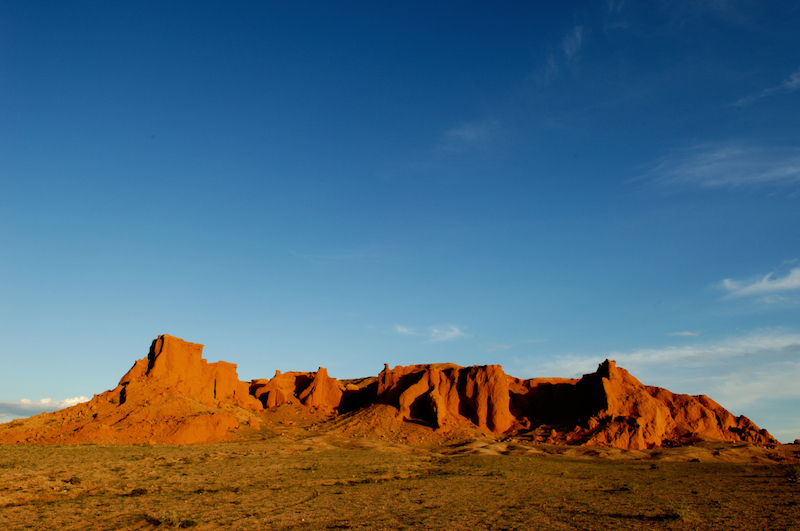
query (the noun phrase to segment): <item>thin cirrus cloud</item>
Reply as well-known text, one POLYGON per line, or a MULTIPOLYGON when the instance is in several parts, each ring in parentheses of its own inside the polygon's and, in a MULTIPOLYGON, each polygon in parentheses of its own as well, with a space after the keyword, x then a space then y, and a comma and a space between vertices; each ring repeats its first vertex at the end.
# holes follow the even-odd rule
POLYGON ((786 79, 783 82, 776 86, 765 89, 757 94, 744 97, 739 99, 734 105, 738 107, 745 106, 768 97, 779 94, 786 94, 794 91, 800 88, 800 68, 798 68, 786 79))
POLYGON ((677 337, 696 337, 700 335, 700 332, 686 331, 681 331, 679 332, 673 332, 668 334, 668 336, 677 337))
POLYGON ((800 333, 766 329, 717 341, 649 349, 641 349, 628 352, 610 352, 602 356, 560 356, 543 365, 536 366, 536 376, 576 377, 593 371, 605 359, 612 359, 646 383, 665 387, 671 391, 707 395, 732 411, 760 407, 780 401, 800 400, 800 386, 795 385, 800 378, 800 333), (696 371, 697 366, 704 366, 702 371, 696 371))
POLYGON ((665 186, 687 185, 708 188, 732 188, 746 186, 771 185, 788 185, 800 182, 800 148, 757 147, 734 144, 708 144, 684 150, 658 160, 642 177, 647 180, 665 186))
POLYGON ((512 348, 512 345, 506 344, 491 344, 485 346, 484 349, 487 352, 494 352, 500 350, 507 350, 512 348))
POLYGON ((721 341, 648 349, 640 349, 628 352, 611 351, 604 355, 586 356, 558 356, 541 367, 537 372, 548 371, 543 376, 573 377, 592 372, 604 359, 613 359, 621 366, 629 370, 635 375, 638 371, 661 367, 672 368, 676 365, 693 363, 712 364, 733 358, 748 356, 762 356, 790 351, 800 355, 800 334, 768 330, 761 330, 748 334, 729 338, 721 341))
POLYGON ((720 284, 721 288, 727 291, 727 297, 731 298, 746 297, 754 297, 777 294, 791 291, 800 290, 800 267, 795 267, 783 276, 776 276, 775 272, 771 272, 764 276, 759 278, 746 281, 731 279, 724 279, 720 284))
POLYGON ((572 29, 564 34, 559 44, 560 54, 551 47, 545 57, 545 62, 540 71, 535 77, 542 83, 546 83, 558 73, 562 63, 569 65, 578 55, 583 46, 584 38, 584 30, 583 26, 576 26, 572 29))
POLYGON ((608 12, 621 12, 625 4, 625 0, 608 0, 608 12))
POLYGON ((491 120, 485 120, 481 122, 471 123, 464 123, 445 131, 437 149, 444 153, 457 153, 489 143, 496 136, 498 126, 496 122, 491 120))
MULTIPOLYGON (((727 407, 734 409, 743 408, 758 402, 768 400, 800 400, 800 388, 797 384, 800 379, 800 361, 795 359, 762 364, 758 367, 734 371, 727 374, 711 376, 702 380, 712 391, 719 401, 727 407)), ((779 433, 773 431, 773 435, 780 437, 779 433)))
POLYGON ((450 325, 442 328, 436 327, 430 327, 430 341, 435 342, 448 341, 468 336, 467 334, 455 326, 450 325))
POLYGON ((572 30, 563 36, 561 46, 565 58, 568 62, 573 59, 581 48, 583 41, 583 26, 577 26, 572 30))
POLYGON ((400 325, 396 325, 395 328, 396 332, 403 335, 408 335, 417 336, 421 335, 420 333, 416 331, 416 329, 400 325))
POLYGON ((430 342, 440 342, 449 341, 469 336, 458 327, 453 325, 441 326, 429 326, 426 332, 420 332, 413 328, 400 325, 396 325, 395 330, 398 334, 413 336, 422 336, 427 337, 430 342))

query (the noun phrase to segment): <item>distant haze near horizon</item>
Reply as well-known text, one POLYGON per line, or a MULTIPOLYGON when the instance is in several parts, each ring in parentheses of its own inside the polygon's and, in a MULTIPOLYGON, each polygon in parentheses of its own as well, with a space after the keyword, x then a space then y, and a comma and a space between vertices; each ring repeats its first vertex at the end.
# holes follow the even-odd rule
POLYGON ((418 363, 499 364, 513 377, 577 377, 610 357, 644 383, 679 393, 706 394, 736 415, 744 414, 785 443, 800 437, 800 34, 800 5, 796 2, 646 2, 611 0, 562 3, 544 8, 533 3, 376 3, 52 2, 0 4, 0 422, 63 406, 113 387, 160 333, 205 345, 205 358, 236 363, 242 380, 325 367, 337 379, 376 375, 383 367, 418 363))

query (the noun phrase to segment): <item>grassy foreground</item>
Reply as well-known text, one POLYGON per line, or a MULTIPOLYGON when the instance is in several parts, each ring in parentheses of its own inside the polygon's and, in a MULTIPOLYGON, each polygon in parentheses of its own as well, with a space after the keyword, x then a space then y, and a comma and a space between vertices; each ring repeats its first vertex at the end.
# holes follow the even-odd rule
POLYGON ((590 451, 566 451, 563 447, 496 445, 478 442, 431 449, 394 444, 375 439, 275 436, 260 441, 178 446, 0 446, 0 527, 4 529, 131 530, 182 528, 200 529, 752 529, 800 529, 800 465, 691 460, 685 450, 597 455, 590 451))

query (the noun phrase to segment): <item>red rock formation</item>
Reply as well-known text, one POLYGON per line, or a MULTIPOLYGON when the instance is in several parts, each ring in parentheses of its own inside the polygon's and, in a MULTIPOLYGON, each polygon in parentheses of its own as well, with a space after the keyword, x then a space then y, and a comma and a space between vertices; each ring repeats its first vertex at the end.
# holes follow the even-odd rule
POLYGON ((598 367, 598 371, 575 381, 517 381, 512 387, 512 401, 518 406, 517 413, 525 416, 532 427, 548 426, 552 431, 548 441, 615 447, 626 449, 643 449, 680 444, 703 438, 731 441, 743 441, 765 444, 777 442, 764 430, 760 430, 746 417, 736 417, 705 396, 676 395, 664 389, 644 385, 612 361, 607 360, 598 367))
POLYGON ((610 446, 627 449, 642 449, 689 443, 700 438, 770 444, 778 442, 745 417, 736 417, 706 396, 677 395, 657 387, 646 386, 610 360, 601 364, 596 372, 579 379, 542 378, 522 380, 505 375, 499 365, 463 367, 450 363, 389 368, 387 364, 379 376, 342 382, 330 377, 324 367, 315 372, 277 372, 272 379, 253 380, 249 385, 238 380, 235 365, 226 362, 208 363, 202 357, 202 346, 165 335, 153 340, 148 357, 138 360, 114 389, 95 396, 91 401, 58 412, 0 426, 0 442, 73 443, 185 443, 229 440, 235 431, 245 426, 257 428, 268 414, 293 415, 305 405, 324 415, 346 412, 349 430, 364 416, 364 423, 394 432, 398 427, 427 425, 441 433, 472 429, 495 434, 514 433, 550 443, 610 446), (273 409, 283 404, 294 404, 294 408, 273 409), (380 418, 388 412, 394 412, 386 420, 380 418))
POLYGON ((465 368, 452 364, 399 366, 391 370, 386 366, 378 378, 377 401, 397 406, 400 419, 428 422, 438 430, 445 431, 451 427, 469 421, 481 429, 495 433, 505 432, 513 425, 515 420, 509 410, 509 391, 507 378, 499 365, 478 366, 465 368))
POLYGON ((338 381, 329 377, 325 368, 320 367, 310 384, 299 396, 300 402, 307 406, 334 409, 339 407, 343 395, 343 391, 338 382, 338 381))
POLYGON ((193 443, 229 440, 231 431, 245 425, 257 428, 259 420, 251 411, 261 409, 261 404, 248 393, 248 385, 238 380, 235 365, 223 362, 209 364, 202 357, 202 346, 164 335, 153 341, 149 355, 137 361, 115 389, 96 395, 91 401, 60 411, 5 425, 0 432, 0 442, 69 443, 193 443))
POLYGON ((736 417, 706 396, 677 395, 659 387, 645 386, 611 361, 606 360, 599 368, 595 378, 600 377, 608 406, 590 419, 590 431, 587 444, 609 445, 624 448, 640 449, 679 444, 700 437, 730 441, 744 441, 761 444, 777 442, 765 430, 761 430, 744 416, 736 417))
POLYGON ((292 403, 296 400, 299 401, 298 395, 306 388, 313 379, 314 373, 306 372, 294 372, 282 373, 278 370, 272 379, 257 379, 252 381, 250 387, 251 394, 261 402, 265 408, 275 407, 287 403, 292 403))
POLYGON ((329 377, 325 368, 320 367, 317 372, 292 372, 282 373, 276 370, 276 375, 270 380, 263 379, 253 380, 250 386, 250 392, 267 408, 279 406, 285 403, 291 403, 298 402, 306 406, 322 408, 333 410, 338 408, 342 400, 344 390, 337 380, 329 377))
POLYGON ((209 364, 202 356, 203 345, 192 343, 167 335, 162 335, 153 341, 147 358, 138 360, 131 369, 120 381, 120 402, 124 403, 139 391, 150 392, 154 386, 162 388, 164 392, 171 394, 179 394, 207 405, 232 404, 252 409, 260 409, 260 404, 250 395, 248 383, 238 380, 236 365, 222 361, 209 364))

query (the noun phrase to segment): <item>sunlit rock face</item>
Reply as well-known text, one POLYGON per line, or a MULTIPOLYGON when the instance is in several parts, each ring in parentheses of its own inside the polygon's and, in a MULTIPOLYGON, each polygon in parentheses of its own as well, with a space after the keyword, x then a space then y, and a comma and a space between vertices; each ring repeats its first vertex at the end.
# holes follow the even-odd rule
POLYGON ((482 429, 495 433, 504 433, 516 422, 509 409, 510 396, 507 378, 499 365, 474 366, 465 368, 452 364, 436 364, 432 365, 416 365, 405 367, 385 368, 378 378, 377 401, 397 406, 400 419, 428 422, 440 432, 468 422, 482 429))
POLYGON ((339 408, 344 392, 341 384, 335 379, 329 377, 325 368, 320 367, 317 372, 289 372, 281 374, 278 370, 271 380, 262 379, 252 380, 250 390, 254 397, 266 408, 276 407, 286 403, 298 403, 311 407, 325 408, 332 410, 339 408))
POLYGON ((348 425, 372 426, 388 422, 396 426, 427 426, 442 436, 459 429, 491 435, 520 435, 543 443, 606 446, 628 449, 643 449, 691 443, 702 438, 768 444, 778 442, 744 416, 736 417, 706 396, 677 395, 661 388, 644 385, 609 359, 581 379, 539 378, 523 380, 505 374, 499 365, 463 367, 453 364, 438 364, 386 367, 378 376, 342 382, 330 377, 325 367, 313 372, 277 372, 273 378, 240 382, 235 365, 223 361, 208 363, 202 356, 203 346, 164 334, 153 341, 147 356, 135 362, 116 388, 97 395, 90 401, 67 409, 0 426, 0 443, 194 443, 230 440, 257 429, 285 405, 309 409, 328 418, 347 413, 348 425))
POLYGON ((249 384, 238 380, 236 365, 226 362, 208 363, 202 356, 202 345, 163 334, 153 341, 148 356, 135 362, 116 388, 94 396, 90 401, 56 412, 31 418, 7 429, 0 430, 0 442, 28 442, 46 444, 73 443, 191 443, 224 441, 242 427, 256 428, 260 422, 254 411, 262 409, 259 401, 249 394, 249 384))
POLYGON ((169 394, 179 394, 206 405, 216 405, 233 404, 251 409, 258 408, 259 404, 249 392, 249 385, 245 382, 239 381, 235 364, 222 361, 211 363, 202 358, 203 345, 189 342, 167 335, 162 335, 153 341, 148 356, 137 361, 132 368, 120 381, 122 396, 120 402, 124 402, 139 392, 150 392, 157 387, 169 394))
POLYGON ((516 380, 512 385, 512 403, 517 406, 517 415, 532 427, 548 426, 551 430, 546 442, 619 447, 625 449, 643 449, 684 444, 703 438, 731 441, 744 441, 759 444, 773 444, 777 442, 766 430, 762 430, 744 416, 736 417, 707 397, 674 394, 665 389, 644 385, 622 368, 616 367, 615 361, 605 360, 596 371, 577 380, 540 379, 516 380))

